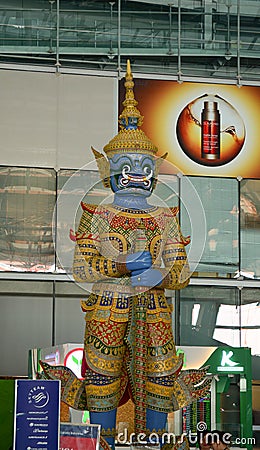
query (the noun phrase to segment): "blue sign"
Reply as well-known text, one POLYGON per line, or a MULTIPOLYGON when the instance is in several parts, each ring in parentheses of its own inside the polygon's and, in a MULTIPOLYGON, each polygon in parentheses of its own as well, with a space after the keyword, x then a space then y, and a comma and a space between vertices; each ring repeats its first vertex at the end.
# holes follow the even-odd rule
POLYGON ((14 430, 14 450, 59 450, 59 423, 60 401, 60 382, 52 380, 16 380, 15 399, 14 430))

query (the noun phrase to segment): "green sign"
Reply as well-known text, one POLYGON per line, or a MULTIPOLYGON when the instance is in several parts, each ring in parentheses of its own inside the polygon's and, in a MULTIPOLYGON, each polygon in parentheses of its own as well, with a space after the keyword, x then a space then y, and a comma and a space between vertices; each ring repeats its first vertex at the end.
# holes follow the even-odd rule
POLYGON ((249 348, 235 347, 219 347, 214 351, 205 364, 210 366, 209 371, 214 374, 221 373, 246 373, 249 368, 248 366, 251 361, 251 354, 249 348))

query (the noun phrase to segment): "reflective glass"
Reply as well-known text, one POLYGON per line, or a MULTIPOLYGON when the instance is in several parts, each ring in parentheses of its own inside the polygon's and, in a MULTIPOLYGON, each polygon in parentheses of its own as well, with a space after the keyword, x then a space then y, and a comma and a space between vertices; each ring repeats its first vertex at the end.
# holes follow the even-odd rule
POLYGON ((156 205, 160 205, 166 207, 179 207, 179 188, 178 177, 174 175, 160 175, 155 189, 149 201, 149 203, 156 205))
POLYGON ((237 274, 239 266, 238 225, 238 184, 237 179, 204 177, 181 177, 181 198, 188 199, 192 192, 195 201, 189 203, 187 207, 181 209, 181 223, 184 228, 188 230, 195 247, 193 255, 194 263, 196 267, 194 275, 202 276, 233 277, 237 274), (196 232, 196 239, 193 238, 196 232))
POLYGON ((43 64, 68 66, 99 70, 119 70, 131 54, 135 72, 168 74, 180 78, 184 76, 225 79, 258 81, 260 76, 258 60, 259 49, 257 16, 258 12, 256 0, 248 4, 228 1, 223 2, 190 2, 179 0, 176 4, 159 1, 141 2, 137 1, 117 2, 97 1, 33 0, 22 1, 10 0, 0 7, 0 45, 3 56, 9 61, 25 61, 34 64, 43 64))
POLYGON ((0 271, 48 272, 55 270, 54 261, 54 248, 52 235, 53 213, 55 204, 56 192, 56 174, 54 170, 47 169, 8 167, 0 167, 0 197, 1 205, 0 228, 0 271))
POLYGON ((240 199, 240 221, 241 243, 241 274, 247 278, 260 278, 260 180, 248 180, 241 180, 240 199))
POLYGON ((240 319, 239 292, 237 288, 233 288, 206 286, 202 287, 194 286, 189 286, 180 292, 180 344, 190 346, 219 346, 223 345, 240 346, 240 319))
POLYGON ((99 204, 105 201, 111 201, 111 190, 105 188, 100 180, 99 172, 86 170, 67 170, 66 169, 58 171, 58 187, 57 206, 56 210, 57 218, 56 248, 57 266, 59 272, 65 272, 71 275, 75 243, 75 233, 77 230, 80 218, 82 213, 81 202, 95 204, 99 204))

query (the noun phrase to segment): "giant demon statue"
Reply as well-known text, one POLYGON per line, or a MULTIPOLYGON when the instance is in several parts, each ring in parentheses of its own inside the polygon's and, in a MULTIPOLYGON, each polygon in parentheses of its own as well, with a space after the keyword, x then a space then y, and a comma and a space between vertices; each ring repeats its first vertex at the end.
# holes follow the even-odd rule
POLYGON ((168 208, 149 204, 148 200, 156 185, 159 168, 162 158, 156 158, 157 149, 140 128, 143 118, 138 109, 133 90, 134 84, 129 62, 128 61, 125 85, 126 92, 122 112, 119 118, 120 132, 103 148, 107 157, 93 149, 97 163, 104 185, 112 190, 114 195, 112 204, 97 205, 82 203, 83 211, 76 237, 76 245, 73 272, 76 282, 93 282, 92 292, 86 300, 82 300, 82 308, 86 315, 83 368, 84 380, 78 380, 68 369, 61 367, 51 367, 42 362, 45 374, 50 378, 60 378, 62 382, 62 399, 74 408, 90 410, 91 423, 100 423, 110 445, 114 445, 113 429, 115 429, 117 407, 131 398, 135 406, 135 432, 164 431, 166 424, 167 414, 182 407, 203 396, 209 387, 210 381, 205 377, 206 369, 187 371, 182 370, 182 355, 176 354, 172 330, 171 310, 166 300, 165 289, 182 289, 188 285, 190 275, 185 249, 190 240, 183 237, 177 219, 178 207, 168 208))

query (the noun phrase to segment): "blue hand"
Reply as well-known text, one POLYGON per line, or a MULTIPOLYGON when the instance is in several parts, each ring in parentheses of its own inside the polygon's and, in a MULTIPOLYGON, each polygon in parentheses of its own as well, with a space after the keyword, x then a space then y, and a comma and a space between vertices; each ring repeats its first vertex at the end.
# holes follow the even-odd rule
POLYGON ((151 255, 149 251, 140 251, 142 252, 138 252, 131 254, 129 254, 126 258, 126 266, 129 271, 138 270, 144 270, 150 268, 152 264, 152 259, 151 255))
POLYGON ((148 270, 136 270, 132 271, 131 278, 131 282, 134 287, 140 286, 149 287, 159 286, 162 282, 163 278, 163 276, 160 270, 156 269, 149 268, 148 270))

